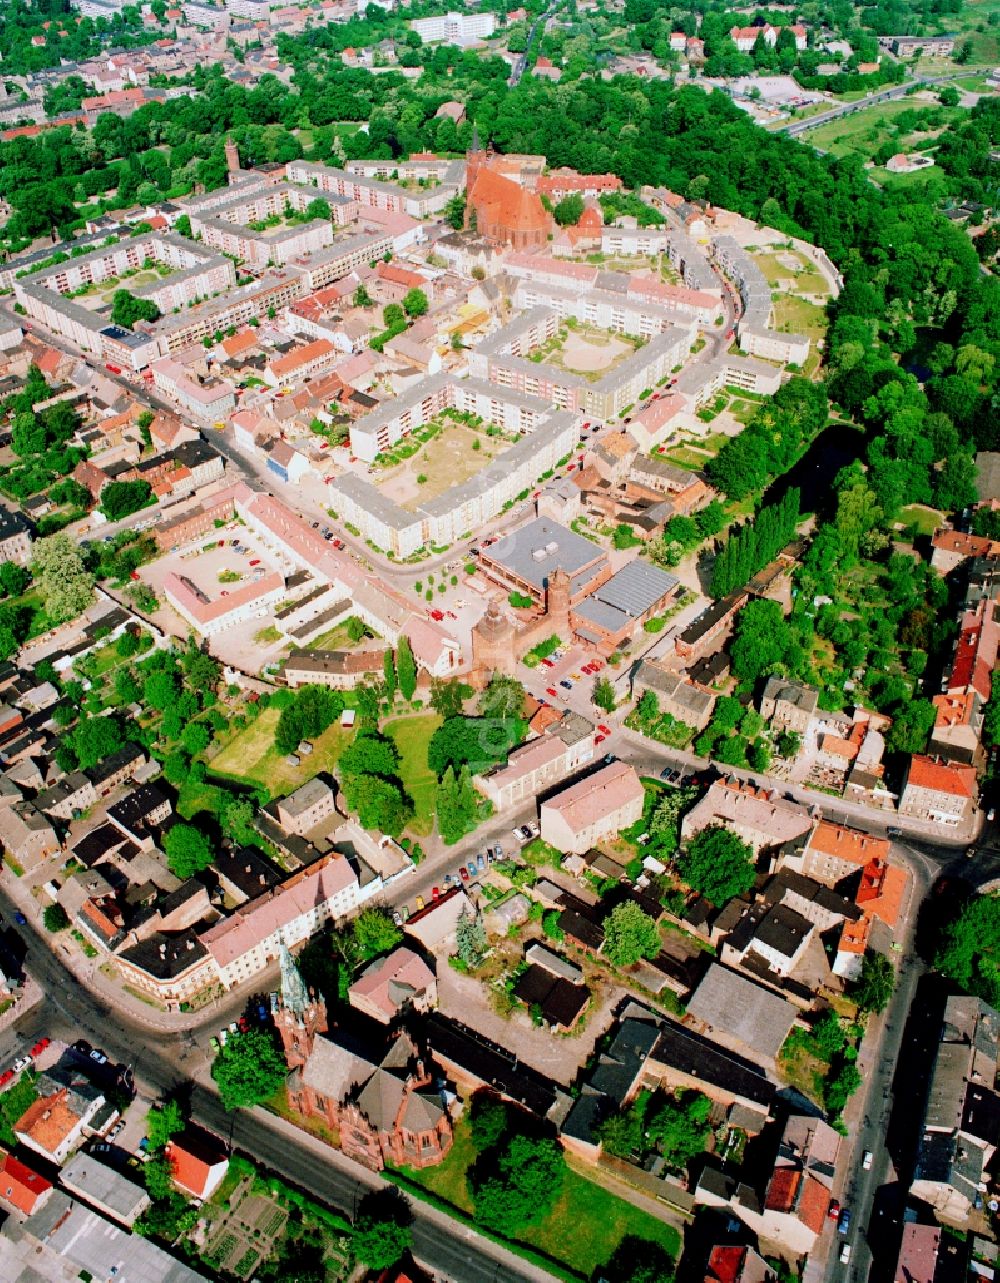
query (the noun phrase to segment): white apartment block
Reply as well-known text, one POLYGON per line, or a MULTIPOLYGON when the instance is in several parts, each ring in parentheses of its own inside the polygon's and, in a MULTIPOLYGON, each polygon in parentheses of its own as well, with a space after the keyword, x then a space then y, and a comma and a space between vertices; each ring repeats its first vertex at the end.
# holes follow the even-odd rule
POLYGON ((228 989, 253 978, 277 958, 282 945, 294 948, 328 923, 342 921, 368 899, 382 891, 382 879, 377 875, 363 887, 350 863, 342 854, 334 853, 300 871, 275 890, 250 902, 201 934, 201 941, 215 962, 220 982, 228 989))
POLYGON ((574 448, 579 438, 579 416, 563 412, 552 414, 475 476, 410 513, 382 494, 372 483, 355 474, 344 474, 329 485, 331 505, 341 518, 351 523, 380 548, 405 557, 427 543, 445 545, 478 528, 498 515, 507 503, 511 503, 574 448))
POLYGON ((712 245, 716 261, 725 273, 738 285, 744 311, 737 324, 737 336, 741 351, 767 359, 802 365, 808 356, 811 342, 806 336, 783 333, 772 328, 772 307, 771 288, 752 256, 730 236, 715 238, 712 245))
POLYGON ((477 13, 448 12, 442 15, 411 21, 410 28, 419 34, 423 43, 439 43, 464 47, 474 44, 491 36, 495 27, 495 15, 489 12, 477 13))
POLYGON ((184 366, 168 357, 152 363, 153 385, 193 416, 205 423, 221 420, 235 411, 235 392, 231 384, 222 380, 202 384, 192 377, 184 366))
POLYGON ((409 214, 413 217, 423 217, 443 209, 456 190, 449 184, 430 189, 410 191, 395 185, 367 178, 325 165, 296 160, 289 163, 286 172, 289 181, 313 187, 319 191, 346 197, 356 202, 361 209, 368 207, 409 214))
POLYGON ((300 269, 304 293, 313 292, 381 258, 394 248, 392 236, 361 233, 336 240, 329 246, 312 254, 304 261, 295 265, 300 269))
POLYGON ((669 233, 657 227, 643 228, 628 228, 606 227, 602 230, 601 241, 601 251, 605 254, 621 256, 656 256, 669 251, 669 233))

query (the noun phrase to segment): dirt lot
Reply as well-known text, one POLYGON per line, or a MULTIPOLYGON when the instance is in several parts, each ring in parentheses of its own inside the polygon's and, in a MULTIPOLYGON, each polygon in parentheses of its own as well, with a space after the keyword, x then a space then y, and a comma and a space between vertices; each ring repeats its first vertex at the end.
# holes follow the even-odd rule
POLYGON ((562 348, 560 364, 567 370, 584 374, 603 374, 634 351, 633 345, 624 340, 609 334, 574 331, 569 334, 562 348))
POLYGON ((418 504, 438 497, 446 491, 476 475, 489 461, 508 449, 506 441, 496 437, 489 437, 462 424, 448 422, 441 433, 397 467, 379 475, 377 481, 382 492, 408 510, 414 511, 418 504), (420 476, 426 477, 426 482, 417 482, 420 476))

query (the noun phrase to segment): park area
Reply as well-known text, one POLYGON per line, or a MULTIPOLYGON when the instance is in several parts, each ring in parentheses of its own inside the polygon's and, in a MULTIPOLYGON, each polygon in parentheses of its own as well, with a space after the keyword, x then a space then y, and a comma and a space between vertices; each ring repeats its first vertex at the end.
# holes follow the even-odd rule
POLYGON ((397 444, 388 459, 397 461, 378 473, 374 478, 383 494, 408 511, 414 511, 420 505, 437 498, 450 489, 467 481, 506 450, 508 443, 503 437, 448 419, 429 425, 397 444))
POLYGON ((838 157, 855 155, 867 162, 886 144, 892 143, 895 151, 904 153, 925 146, 938 132, 964 115, 964 109, 939 107, 934 92, 926 95, 918 94, 877 104, 820 125, 803 136, 812 146, 838 157), (930 131, 908 128, 916 113, 928 107, 933 107, 935 119, 941 120, 940 128, 930 131))
MULTIPOLYGON (((596 1278, 624 1238, 636 1237, 659 1244, 675 1259, 680 1246, 677 1229, 608 1191, 584 1173, 584 1169, 569 1158, 563 1177, 560 1192, 548 1216, 537 1225, 522 1227, 516 1240, 574 1272, 571 1277, 596 1278)), ((476 1157, 469 1124, 464 1118, 456 1126, 453 1147, 444 1162, 418 1172, 405 1168, 406 1184, 420 1185, 471 1219, 473 1207, 466 1176, 476 1157)))
POLYGON ((313 741, 313 754, 303 758, 298 765, 290 765, 288 759, 275 748, 274 736, 280 714, 278 708, 269 708, 247 726, 234 734, 214 742, 221 747, 206 761, 210 772, 227 779, 262 786, 275 798, 286 795, 317 774, 332 771, 344 749, 354 736, 354 730, 335 723, 313 741))
POLYGON ((143 269, 125 279, 113 278, 88 286, 86 291, 72 295, 73 301, 93 311, 102 311, 111 308, 115 293, 119 290, 125 288, 134 293, 137 289, 157 283, 162 278, 155 269, 143 269))

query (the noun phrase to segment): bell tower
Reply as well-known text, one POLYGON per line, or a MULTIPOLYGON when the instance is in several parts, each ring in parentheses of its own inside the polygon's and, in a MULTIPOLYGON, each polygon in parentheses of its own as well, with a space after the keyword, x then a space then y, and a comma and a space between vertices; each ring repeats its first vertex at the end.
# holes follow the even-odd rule
POLYGON ((238 148, 236 144, 231 138, 227 137, 225 143, 225 155, 227 170, 231 181, 233 177, 239 173, 240 169, 240 162, 238 148))
POLYGON ((546 592, 546 619, 554 631, 563 635, 568 635, 571 585, 570 575, 558 566, 548 577, 546 592))
POLYGON ((325 1033, 328 1028, 326 1005, 322 999, 308 991, 289 949, 282 942, 279 953, 281 977, 280 993, 271 995, 272 1017, 282 1043, 283 1050, 289 1069, 299 1068, 308 1061, 317 1034, 325 1033))

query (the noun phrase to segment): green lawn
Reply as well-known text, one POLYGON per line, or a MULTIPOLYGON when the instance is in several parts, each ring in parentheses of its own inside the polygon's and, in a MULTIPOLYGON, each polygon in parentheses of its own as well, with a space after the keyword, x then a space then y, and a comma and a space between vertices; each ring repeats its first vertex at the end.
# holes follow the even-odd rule
POLYGON ((289 766, 284 755, 278 753, 274 746, 274 733, 280 714, 278 710, 272 708, 264 711, 253 723, 224 742, 222 749, 208 762, 209 770, 222 775, 264 786, 272 797, 284 796, 317 774, 332 771, 344 748, 353 737, 355 730, 342 728, 338 721, 314 741, 313 754, 303 758, 298 766, 289 766))
MULTIPOLYGON (((895 118, 904 113, 923 109, 931 105, 923 100, 904 97, 875 105, 819 126, 803 135, 803 140, 838 157, 854 154, 869 160, 882 145, 894 137, 893 130, 895 118)), ((940 108, 948 122, 963 117, 964 108, 940 108)), ((898 150, 906 150, 905 140, 900 138, 898 150)))
POLYGON ((900 510, 898 520, 904 528, 915 527, 919 535, 931 536, 934 532, 943 522, 943 514, 939 511, 921 504, 914 504, 900 510))
POLYGON ((400 773, 404 784, 414 803, 415 815, 408 829, 416 836, 428 836, 432 831, 434 826, 436 777, 427 764, 427 744, 432 734, 441 724, 443 720, 436 712, 419 716, 403 718, 387 723, 383 729, 396 743, 401 753, 400 773))
MULTIPOLYGON (((608 1261, 622 1239, 629 1235, 660 1243, 675 1259, 679 1252, 680 1238, 675 1228, 609 1192, 586 1176, 583 1169, 570 1166, 566 1170, 560 1194, 548 1217, 538 1225, 527 1228, 518 1235, 517 1241, 534 1248, 589 1279, 608 1261)), ((444 1162, 420 1172, 404 1169, 408 1177, 471 1216, 473 1209, 466 1181, 466 1172, 475 1159, 468 1123, 463 1119, 456 1125, 453 1148, 444 1162)))

